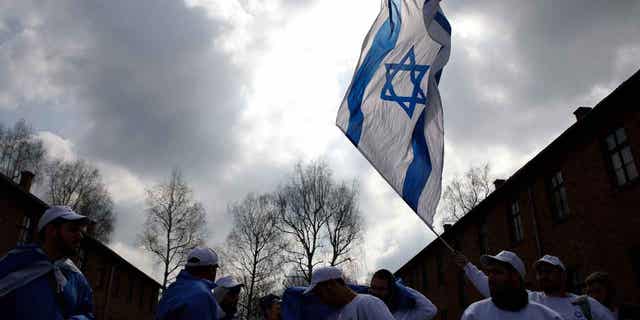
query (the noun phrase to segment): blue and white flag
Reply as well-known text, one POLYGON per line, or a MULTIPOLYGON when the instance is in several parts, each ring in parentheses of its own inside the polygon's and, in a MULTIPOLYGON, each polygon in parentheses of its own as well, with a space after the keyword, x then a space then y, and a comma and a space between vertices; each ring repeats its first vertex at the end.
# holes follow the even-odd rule
POLYGON ((449 59, 451 28, 439 5, 439 0, 383 0, 382 9, 364 41, 361 55, 350 86, 338 112, 336 123, 353 143, 428 226, 432 224, 440 196, 444 149, 442 104, 438 90, 438 85, 443 68, 449 59))

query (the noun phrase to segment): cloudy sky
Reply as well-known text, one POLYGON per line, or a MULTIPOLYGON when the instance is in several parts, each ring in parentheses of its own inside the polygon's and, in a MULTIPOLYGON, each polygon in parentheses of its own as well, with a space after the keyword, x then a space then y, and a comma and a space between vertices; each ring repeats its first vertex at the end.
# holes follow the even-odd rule
MULTIPOLYGON (((368 225, 361 257, 361 274, 379 267, 398 268, 434 238, 420 221, 334 126, 335 116, 359 56, 361 43, 380 8, 380 0, 177 0, 43 1, 13 0, 0 2, 0 121, 6 125, 24 117, 38 132, 53 158, 88 159, 100 168, 117 207, 118 219, 111 246, 149 274, 156 274, 151 258, 135 246, 135 237, 144 220, 144 189, 167 178, 172 167, 179 166, 207 210, 212 245, 220 244, 230 229, 230 218, 225 211, 228 202, 239 200, 250 192, 270 192, 284 179, 297 160, 325 159, 339 179, 359 179, 361 190, 361 209, 368 225)), ((444 0, 442 6, 453 26, 452 55, 440 85, 445 111, 445 181, 474 165, 491 162, 496 176, 508 177, 574 121, 571 112, 578 106, 592 106, 640 67, 640 1, 496 1, 444 0)))

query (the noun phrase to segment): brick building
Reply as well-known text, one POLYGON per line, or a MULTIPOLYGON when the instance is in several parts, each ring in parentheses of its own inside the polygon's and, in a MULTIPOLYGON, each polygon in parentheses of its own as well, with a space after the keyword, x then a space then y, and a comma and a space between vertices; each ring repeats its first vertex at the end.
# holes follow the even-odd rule
MULTIPOLYGON (((86 236, 81 246, 81 253, 74 261, 84 274, 93 289, 94 301, 94 313, 97 319, 111 320, 130 319, 152 319, 154 310, 157 303, 160 287, 159 283, 138 269, 101 242, 86 236)), ((32 242, 36 234, 36 226, 39 218, 49 205, 29 192, 33 174, 23 171, 19 185, 15 183, 10 179, 0 173, 0 256, 20 243, 32 242)))
MULTIPOLYGON (((495 191, 456 223, 445 230, 442 237, 479 266, 479 257, 486 253, 494 254, 505 248, 519 254, 527 266, 527 287, 535 290, 535 276, 532 270, 532 263, 544 254, 558 255, 567 266, 569 287, 574 292, 581 292, 584 277, 595 271, 608 271, 617 285, 619 301, 640 304, 640 209, 640 181, 638 174, 640 150, 640 70, 593 108, 580 107, 574 112, 577 121, 507 180, 497 180, 495 191)), ((439 319, 458 319, 469 304, 480 299, 480 295, 455 264, 449 251, 440 241, 433 241, 395 273, 430 298, 440 309, 439 319)))

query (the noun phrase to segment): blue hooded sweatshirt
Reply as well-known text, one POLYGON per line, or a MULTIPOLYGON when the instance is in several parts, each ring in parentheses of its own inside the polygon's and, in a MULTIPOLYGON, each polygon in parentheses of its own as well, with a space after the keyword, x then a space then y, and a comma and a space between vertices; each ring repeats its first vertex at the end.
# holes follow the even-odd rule
POLYGON ((87 320, 94 319, 93 313, 92 291, 87 281, 77 268, 67 263, 56 263, 56 269, 46 255, 38 245, 23 245, 16 248, 0 259, 0 318, 5 319, 14 319, 35 320, 46 319, 65 320, 69 319, 78 320, 87 320), (58 283, 55 275, 56 271, 63 280, 65 284, 58 283))
POLYGON ((202 319, 213 320, 217 319, 217 310, 218 306, 211 290, 216 287, 214 282, 192 276, 186 270, 182 270, 177 277, 176 281, 167 288, 163 294, 157 308, 155 320, 189 320, 202 319))

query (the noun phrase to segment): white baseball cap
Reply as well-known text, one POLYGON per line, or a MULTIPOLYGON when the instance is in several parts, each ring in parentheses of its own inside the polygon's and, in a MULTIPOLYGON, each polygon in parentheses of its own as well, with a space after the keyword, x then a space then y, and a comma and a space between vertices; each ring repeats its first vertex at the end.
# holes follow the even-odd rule
POLYGON ((215 251, 209 248, 203 247, 196 247, 190 251, 188 255, 187 260, 186 266, 190 267, 207 266, 214 266, 219 265, 219 258, 215 251))
POLYGON ((303 293, 304 295, 308 294, 320 283, 331 280, 338 279, 343 279, 343 275, 341 270, 339 268, 331 266, 321 267, 313 271, 312 276, 311 283, 307 289, 303 293))
POLYGON ((90 219, 88 217, 75 213, 70 207, 66 206, 52 206, 46 210, 39 220, 38 225, 38 232, 42 231, 45 226, 56 219, 60 218, 64 220, 71 221, 85 220, 89 221, 90 219))
POLYGON ((216 286, 229 289, 234 288, 240 286, 244 286, 243 284, 239 283, 231 276, 220 277, 216 282, 216 286))
POLYGON ((566 269, 564 265, 560 259, 558 257, 550 255, 544 255, 543 257, 538 260, 534 263, 534 268, 536 268, 542 263, 546 263, 560 268, 564 271, 566 271, 566 269))
POLYGON ((524 279, 526 272, 524 264, 522 260, 514 253, 510 251, 504 250, 494 256, 489 255, 485 255, 481 256, 480 260, 482 264, 486 266, 486 265, 490 264, 495 261, 499 261, 511 265, 521 276, 524 279))

